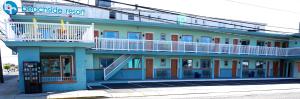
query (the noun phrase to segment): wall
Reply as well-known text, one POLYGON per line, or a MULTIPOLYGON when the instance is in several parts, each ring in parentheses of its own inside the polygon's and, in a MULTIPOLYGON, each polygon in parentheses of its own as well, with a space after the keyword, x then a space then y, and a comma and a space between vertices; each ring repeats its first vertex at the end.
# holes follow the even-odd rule
POLYGON ((147 33, 154 33, 154 40, 160 40, 160 35, 161 33, 165 33, 166 35, 166 40, 170 41, 171 40, 171 36, 172 34, 187 35, 193 35, 193 41, 196 42, 198 38, 199 38, 202 36, 208 36, 213 38, 216 37, 220 37, 221 39, 221 43, 224 44, 225 42, 225 38, 229 38, 229 43, 231 44, 233 43, 233 39, 237 38, 240 40, 247 39, 245 40, 250 40, 250 45, 256 46, 257 42, 257 40, 263 40, 266 42, 271 42, 272 46, 275 46, 275 41, 277 41, 284 42, 280 39, 276 39, 267 37, 256 36, 242 35, 238 35, 230 33, 217 33, 202 31, 193 30, 177 29, 160 28, 154 27, 148 27, 132 26, 116 25, 100 24, 96 24, 95 27, 96 30, 100 30, 99 34, 100 33, 104 31, 118 31, 119 33, 119 38, 124 39, 128 38, 127 37, 127 32, 141 32, 142 34, 147 33))
MULTIPOLYGON (((220 60, 219 77, 222 78, 232 78, 232 63, 233 59, 238 61, 237 68, 237 77, 240 77, 241 60, 248 60, 249 62, 249 69, 256 69, 256 62, 259 61, 267 62, 268 61, 270 63, 269 68, 269 77, 273 77, 273 61, 280 61, 277 59, 269 59, 249 58, 235 58, 221 57, 215 58, 209 57, 185 56, 181 56, 182 59, 192 59, 193 61, 193 68, 197 68, 201 67, 200 60, 205 59, 209 59, 212 63, 214 58, 214 60, 220 60), (225 66, 225 64, 225 60, 229 61, 227 66, 225 66), (198 63, 199 65, 196 64, 198 63)), ((91 81, 95 81, 93 80, 98 79, 102 80, 103 74, 102 69, 99 69, 99 59, 104 57, 106 58, 108 57, 117 59, 121 55, 110 55, 112 54, 106 55, 108 54, 103 55, 99 54, 95 54, 94 57, 94 62, 96 66, 94 69, 88 70, 88 74, 87 73, 88 78, 89 78, 88 82, 91 81), (91 75, 92 76, 88 76, 89 75, 91 75)), ((171 63, 171 59, 175 59, 173 58, 179 59, 179 57, 177 56, 160 56, 162 55, 157 56, 149 55, 145 55, 145 58, 152 58, 154 59, 154 63, 153 69, 160 68, 165 68, 170 74, 171 63), (159 61, 163 58, 166 59, 166 66, 161 66, 161 62, 159 61)), ((127 70, 125 65, 124 69, 120 70, 116 75, 111 78, 111 80, 121 80, 128 79, 126 80, 132 79, 139 80, 142 78, 141 73, 142 75, 142 70, 138 69, 138 70, 127 70)), ((153 71, 154 79, 159 78, 156 76, 156 72, 155 70, 153 71)), ((267 68, 266 63, 263 67, 265 73, 267 72, 266 70, 267 68)), ((170 77, 169 73, 164 79, 169 79, 170 77)), ((197 70, 192 71, 197 73, 197 70)), ((182 63, 178 65, 182 66, 182 63)), ((178 73, 180 72, 179 70, 178 73)))
POLYGON ((40 50, 39 47, 20 47, 17 49, 18 53, 18 57, 19 69, 18 67, 19 71, 19 83, 18 87, 19 85, 18 89, 19 87, 19 92, 23 93, 25 91, 24 86, 23 70, 23 62, 26 61, 33 61, 40 62, 40 52, 39 54, 40 50))

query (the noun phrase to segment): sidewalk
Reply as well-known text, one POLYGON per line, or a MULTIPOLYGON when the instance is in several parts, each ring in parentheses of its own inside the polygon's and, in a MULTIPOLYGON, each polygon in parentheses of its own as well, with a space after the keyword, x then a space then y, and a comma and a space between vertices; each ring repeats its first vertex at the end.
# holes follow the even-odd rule
POLYGON ((293 92, 294 93, 300 93, 300 83, 288 84, 283 84, 261 85, 242 85, 232 86, 228 85, 224 86, 199 86, 187 87, 189 86, 183 87, 173 87, 151 88, 138 88, 118 89, 114 89, 92 90, 84 90, 65 92, 52 93, 32 94, 18 94, 17 83, 17 78, 6 81, 4 84, 0 84, 0 99, 48 99, 73 98, 71 99, 78 98, 137 98, 148 98, 150 99, 155 97, 160 98, 158 97, 164 98, 168 97, 169 98, 178 98, 183 97, 181 98, 190 97, 225 97, 244 96, 260 94, 261 95, 266 94, 289 93, 293 92))

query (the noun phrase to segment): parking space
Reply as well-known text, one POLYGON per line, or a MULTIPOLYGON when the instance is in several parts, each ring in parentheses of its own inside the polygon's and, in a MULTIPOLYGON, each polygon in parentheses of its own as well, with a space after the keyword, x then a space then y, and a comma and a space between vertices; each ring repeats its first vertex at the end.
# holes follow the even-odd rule
POLYGON ((160 81, 154 82, 139 82, 133 83, 135 82, 127 83, 105 83, 101 85, 103 86, 90 86, 90 89, 127 89, 146 88, 155 88, 174 87, 182 87, 201 86, 229 86, 248 85, 258 85, 277 84, 287 84, 296 83, 300 83, 300 80, 296 79, 284 79, 282 80, 237 80, 219 81, 183 81, 177 80, 179 81, 161 82, 160 81))

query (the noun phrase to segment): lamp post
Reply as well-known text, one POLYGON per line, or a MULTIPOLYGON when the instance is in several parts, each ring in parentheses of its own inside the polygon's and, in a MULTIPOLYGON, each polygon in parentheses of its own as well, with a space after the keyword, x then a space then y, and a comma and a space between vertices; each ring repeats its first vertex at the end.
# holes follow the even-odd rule
POLYGON ((0 51, 0 83, 4 83, 3 72, 2 66, 1 53, 1 48, 0 51))

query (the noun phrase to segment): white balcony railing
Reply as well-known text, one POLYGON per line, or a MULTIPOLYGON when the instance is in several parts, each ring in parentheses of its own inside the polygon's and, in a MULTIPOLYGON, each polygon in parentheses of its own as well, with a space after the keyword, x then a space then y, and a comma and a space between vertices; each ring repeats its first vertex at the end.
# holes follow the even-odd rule
POLYGON ((227 54, 248 55, 255 55, 274 56, 288 56, 289 52, 288 53, 289 48, 268 47, 262 46, 237 45, 227 44, 204 43, 193 42, 171 41, 148 40, 142 40, 120 39, 116 39, 100 38, 96 38, 95 40, 96 44, 94 49, 101 50, 110 50, 115 51, 117 50, 122 51, 120 50, 127 51, 142 51, 169 52, 177 52, 198 53, 206 53, 227 54))
POLYGON ((76 81, 76 77, 41 77, 41 82, 57 82, 70 81, 76 81))
POLYGON ((7 40, 12 41, 68 41, 89 42, 93 42, 93 35, 94 25, 92 25, 70 24, 49 23, 29 22, 6 22, 5 25, 6 34, 4 35, 7 36, 3 39, 7 40))

